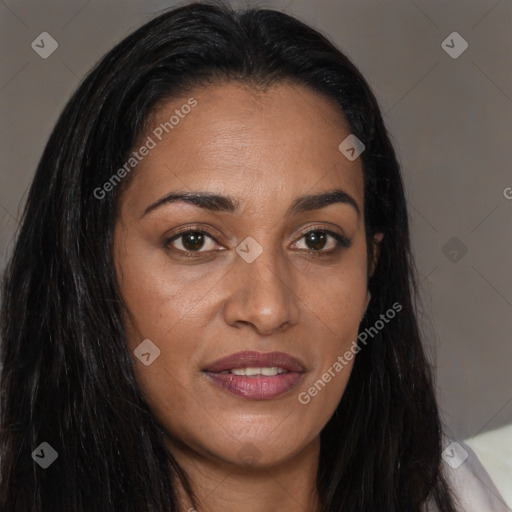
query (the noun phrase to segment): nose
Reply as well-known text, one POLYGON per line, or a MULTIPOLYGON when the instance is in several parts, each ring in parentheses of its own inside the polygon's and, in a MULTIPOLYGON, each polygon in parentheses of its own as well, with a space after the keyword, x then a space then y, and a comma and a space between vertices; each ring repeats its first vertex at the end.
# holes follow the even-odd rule
POLYGON ((299 318, 299 298, 296 293, 291 270, 285 259, 274 251, 265 250, 253 261, 249 263, 240 257, 236 256, 233 270, 225 278, 229 279, 228 288, 228 296, 224 305, 224 316, 227 324, 238 328, 248 324, 261 335, 269 335, 283 330, 297 323, 299 318))

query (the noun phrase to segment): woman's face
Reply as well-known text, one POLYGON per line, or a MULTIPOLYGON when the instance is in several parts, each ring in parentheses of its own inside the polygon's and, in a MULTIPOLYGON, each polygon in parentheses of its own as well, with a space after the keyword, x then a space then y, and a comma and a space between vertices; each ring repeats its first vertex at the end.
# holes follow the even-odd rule
POLYGON ((180 100, 169 101, 155 113, 137 147, 148 145, 121 200, 115 233, 115 255, 122 296, 127 308, 126 327, 138 382, 153 411, 170 435, 169 442, 177 456, 181 453, 239 465, 251 462, 263 467, 282 463, 318 444, 319 434, 333 413, 345 389, 354 360, 333 371, 334 365, 351 347, 368 303, 366 246, 363 211, 363 179, 361 158, 350 161, 337 147, 351 133, 342 115, 329 100, 306 88, 280 84, 263 93, 239 84, 212 85, 180 100), (159 201, 172 193, 216 196, 196 204, 183 200, 159 201), (340 191, 325 202, 313 196, 340 191), (247 368, 269 368, 248 371, 256 375, 239 375, 247 368), (327 371, 330 382, 317 383, 327 371), (234 354, 223 363, 213 364, 234 354))

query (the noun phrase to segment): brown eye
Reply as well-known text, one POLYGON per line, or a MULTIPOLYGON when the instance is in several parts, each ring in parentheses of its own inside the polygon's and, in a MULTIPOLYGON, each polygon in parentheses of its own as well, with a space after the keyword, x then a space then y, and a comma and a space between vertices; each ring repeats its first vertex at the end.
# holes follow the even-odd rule
POLYGON ((298 247, 299 249, 311 252, 312 253, 318 253, 318 255, 327 255, 335 253, 338 249, 350 247, 351 241, 342 235, 327 229, 313 229, 304 233, 299 241, 296 242, 295 245, 304 244, 306 247, 298 247))
POLYGON ((204 234, 200 232, 188 232, 182 236, 182 243, 185 249, 189 251, 196 251, 202 248, 204 244, 204 234))
POLYGON ((305 236, 306 243, 308 247, 314 250, 322 250, 325 246, 327 241, 327 237, 325 233, 321 231, 309 231, 305 236))
POLYGON ((205 231, 197 230, 184 231, 166 240, 165 245, 176 252, 181 252, 185 254, 200 253, 207 252, 215 249, 216 243, 212 236, 205 231))

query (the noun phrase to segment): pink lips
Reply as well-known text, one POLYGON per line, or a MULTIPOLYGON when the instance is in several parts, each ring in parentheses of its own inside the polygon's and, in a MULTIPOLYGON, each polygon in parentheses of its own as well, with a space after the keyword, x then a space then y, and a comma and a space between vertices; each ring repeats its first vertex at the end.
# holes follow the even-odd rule
POLYGON ((259 400, 268 400, 279 396, 296 387, 305 370, 304 366, 296 359, 289 355, 281 352, 262 353, 251 351, 246 351, 233 354, 214 362, 203 370, 214 384, 234 394, 248 399, 259 400), (241 376, 222 372, 227 370, 238 369, 248 367, 278 367, 288 372, 272 376, 241 376))

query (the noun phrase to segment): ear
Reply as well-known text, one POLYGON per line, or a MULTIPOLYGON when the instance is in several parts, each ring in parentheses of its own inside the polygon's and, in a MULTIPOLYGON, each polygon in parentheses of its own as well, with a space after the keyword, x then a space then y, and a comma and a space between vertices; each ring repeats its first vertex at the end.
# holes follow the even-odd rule
POLYGON ((376 268, 380 255, 381 243, 384 237, 384 233, 376 233, 373 238, 372 243, 371 260, 369 263, 369 277, 372 277, 376 268))
MULTIPOLYGON (((380 245, 384 237, 384 233, 376 233, 373 238, 372 243, 371 260, 368 265, 369 269, 369 277, 373 276, 380 254, 380 245)), ((366 313, 369 303, 371 299, 371 293, 367 288, 367 294, 366 303, 364 311, 363 318, 366 313)))
POLYGON ((366 311, 368 307, 369 303, 371 299, 371 294, 369 290, 367 292, 367 298, 365 308, 365 313, 363 314, 366 314, 366 311))

